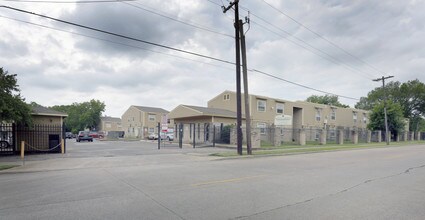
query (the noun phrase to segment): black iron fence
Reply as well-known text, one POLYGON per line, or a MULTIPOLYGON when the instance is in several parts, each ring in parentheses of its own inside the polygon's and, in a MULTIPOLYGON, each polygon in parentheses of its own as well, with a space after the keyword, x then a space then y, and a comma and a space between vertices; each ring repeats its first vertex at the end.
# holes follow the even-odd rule
MULTIPOLYGON (((0 139, 1 137, 0 154, 3 155, 12 154, 16 154, 20 153, 22 141, 24 144, 25 153, 60 153, 62 141, 65 137, 65 127, 62 125, 41 125, 23 126, 19 126, 15 124, 0 124, 0 139)), ((64 142, 64 147, 66 147, 66 143, 64 142)))

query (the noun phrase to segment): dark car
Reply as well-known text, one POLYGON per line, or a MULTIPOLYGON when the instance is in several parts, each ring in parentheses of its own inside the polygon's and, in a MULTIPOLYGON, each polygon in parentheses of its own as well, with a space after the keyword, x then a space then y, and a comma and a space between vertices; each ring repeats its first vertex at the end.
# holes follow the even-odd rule
POLYGON ((74 134, 71 132, 66 132, 65 135, 66 138, 69 139, 74 138, 74 134))
POLYGON ((76 136, 76 141, 78 142, 82 141, 86 141, 93 142, 93 138, 94 137, 90 136, 90 132, 88 131, 79 131, 77 138, 76 136))

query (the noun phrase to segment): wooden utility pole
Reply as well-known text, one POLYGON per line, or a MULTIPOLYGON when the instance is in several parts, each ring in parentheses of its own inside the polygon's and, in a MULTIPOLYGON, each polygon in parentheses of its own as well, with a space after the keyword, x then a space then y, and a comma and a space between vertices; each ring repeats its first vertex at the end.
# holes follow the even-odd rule
POLYGON ((237 116, 237 124, 236 128, 237 132, 237 151, 239 155, 242 155, 242 131, 241 127, 242 125, 241 102, 241 73, 240 66, 241 68, 240 59, 240 51, 239 20, 239 15, 238 4, 239 0, 234 0, 234 1, 230 3, 228 7, 222 7, 223 11, 223 13, 225 13, 234 6, 235 14, 235 21, 234 25, 235 29, 235 35, 236 57, 236 86, 237 116))
POLYGON ((383 77, 372 80, 374 81, 382 81, 382 86, 384 94, 384 110, 385 124, 386 134, 385 132, 386 142, 388 146, 390 141, 390 140, 388 128, 387 113, 386 108, 386 104, 387 96, 385 88, 385 80, 391 78, 395 77, 394 76, 390 76, 386 77, 382 76, 383 77))
MULTIPOLYGON (((243 24, 244 24, 242 20, 239 20, 240 33, 241 41, 242 66, 243 70, 243 76, 244 96, 245 110, 246 132, 247 154, 250 155, 252 154, 251 131, 251 127, 250 110, 249 98, 248 87, 248 83, 247 64, 246 49, 245 36, 243 28, 243 24)), ((247 19, 247 23, 249 23, 249 19, 247 19)))

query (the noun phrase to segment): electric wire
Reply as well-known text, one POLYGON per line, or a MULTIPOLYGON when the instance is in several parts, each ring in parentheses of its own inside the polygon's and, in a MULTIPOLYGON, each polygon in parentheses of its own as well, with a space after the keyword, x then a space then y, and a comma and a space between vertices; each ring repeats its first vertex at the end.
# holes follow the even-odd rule
POLYGON ((346 50, 335 43, 334 43, 315 31, 303 24, 294 18, 285 13, 281 10, 272 5, 268 2, 264 0, 262 0, 263 2, 281 14, 285 16, 302 27, 328 43, 342 51, 346 54, 364 64, 368 66, 378 72, 385 75, 389 75, 388 74, 380 70, 374 66, 365 61, 346 50))
MULTIPOLYGON (((66 21, 35 13, 26 11, 24 10, 2 5, 0 5, 0 8, 5 8, 18 11, 18 12, 27 13, 37 16, 63 23, 103 33, 131 40, 148 44, 172 50, 205 58, 221 62, 228 64, 237 65, 233 62, 224 60, 192 52, 171 47, 142 40, 130 37, 124 36, 126 35, 117 34, 86 26, 66 21)), ((266 72, 255 69, 250 69, 247 71, 259 73, 273 78, 282 81, 295 85, 308 89, 319 92, 323 93, 337 96, 343 98, 355 100, 359 100, 359 99, 328 92, 293 82, 266 72)), ((141 49, 146 50, 151 52, 165 54, 160 52, 159 52, 135 46, 103 39, 86 35, 73 32, 50 27, 43 25, 37 24, 30 22, 3 16, 0 16, 1 17, 10 19, 46 28, 65 32, 79 35, 108 42, 122 45, 141 49)), ((172 56, 181 58, 193 61, 198 62, 198 61, 181 57, 174 55, 170 55, 172 56)))
POLYGON ((199 63, 216 67, 231 70, 233 70, 233 68, 218 65, 211 63, 205 62, 198 60, 167 53, 149 49, 142 47, 119 42, 93 36, 79 33, 71 31, 61 29, 48 26, 31 22, 18 19, 0 15, 1 18, 5 18, 11 20, 27 24, 57 31, 89 38, 119 45, 128 47, 142 50, 167 56, 181 59, 199 63))
POLYGON ((213 30, 210 28, 204 27, 198 24, 191 23, 174 18, 170 16, 166 15, 160 13, 159 13, 153 10, 155 10, 159 11, 158 9, 154 9, 138 2, 135 2, 137 5, 129 3, 130 2, 122 2, 122 3, 147 12, 166 18, 174 21, 180 23, 202 30, 210 32, 216 34, 232 38, 233 40, 234 38, 234 36, 228 34, 213 30))
POLYGON ((138 1, 136 0, 90 0, 72 1, 64 1, 46 0, 1 0, 4 1, 10 2, 25 3, 61 3, 59 4, 66 3, 64 4, 69 3, 77 4, 84 3, 108 3, 121 2, 125 2, 138 1))
POLYGON ((20 12, 29 14, 47 19, 66 24, 79 27, 81 28, 99 32, 110 35, 127 39, 155 46, 164 48, 175 51, 200 57, 210 59, 221 62, 234 65, 236 63, 213 57, 193 52, 168 46, 140 39, 133 37, 126 36, 124 35, 111 32, 83 25, 67 21, 55 18, 40 14, 8 6, 0 5, 0 7, 20 12))

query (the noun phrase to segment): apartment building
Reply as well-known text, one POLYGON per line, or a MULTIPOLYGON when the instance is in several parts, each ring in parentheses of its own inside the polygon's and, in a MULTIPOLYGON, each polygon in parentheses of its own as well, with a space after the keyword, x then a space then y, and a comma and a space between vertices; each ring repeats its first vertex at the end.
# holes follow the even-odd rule
MULTIPOLYGON (((256 95, 249 95, 249 104, 251 120, 251 124, 253 127, 264 128, 273 125, 290 128, 335 128, 339 127, 354 128, 366 128, 368 121, 368 111, 350 108, 343 108, 334 106, 312 103, 301 101, 290 101, 282 99, 256 95)), ((232 111, 236 111, 236 93, 232 91, 225 91, 208 101, 208 107, 211 108, 226 109, 232 111)), ((244 99, 242 99, 242 112, 245 113, 245 108, 244 99)))
POLYGON ((141 106, 137 106, 131 105, 125 112, 122 116, 122 127, 125 132, 125 137, 136 138, 142 138, 140 139, 146 138, 151 133, 158 133, 158 128, 157 130, 158 123, 165 124, 169 123, 167 117, 168 111, 161 108, 141 106))
POLYGON ((98 131, 102 131, 106 133, 112 131, 124 131, 122 125, 122 123, 121 118, 116 117, 104 116, 105 117, 100 117, 100 122, 98 127, 98 131))

